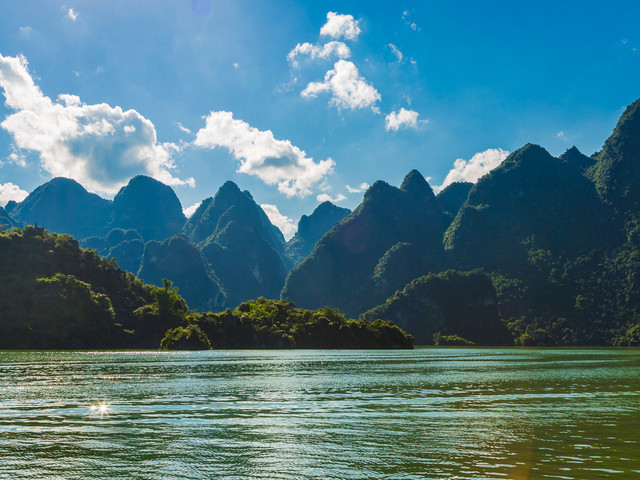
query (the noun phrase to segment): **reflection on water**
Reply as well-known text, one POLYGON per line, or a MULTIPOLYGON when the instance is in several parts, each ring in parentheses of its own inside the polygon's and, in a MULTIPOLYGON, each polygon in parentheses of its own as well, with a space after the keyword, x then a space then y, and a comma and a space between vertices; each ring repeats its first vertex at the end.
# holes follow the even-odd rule
POLYGON ((0 478, 40 479, 133 478, 156 479, 262 478, 275 479, 314 478, 551 479, 640 478, 640 351, 624 349, 544 350, 508 349, 419 349, 412 351, 259 351, 159 352, 0 352, 0 478))

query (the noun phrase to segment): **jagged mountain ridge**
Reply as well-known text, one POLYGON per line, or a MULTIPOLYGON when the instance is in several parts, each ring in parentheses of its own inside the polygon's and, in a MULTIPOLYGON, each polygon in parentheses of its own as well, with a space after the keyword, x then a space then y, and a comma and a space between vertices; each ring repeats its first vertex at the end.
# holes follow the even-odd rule
MULTIPOLYGON (((381 181, 375 182, 367 191, 359 207, 320 239, 310 256, 291 271, 282 293, 283 298, 291 300, 300 305, 333 305, 349 315, 355 315, 376 305, 376 301, 382 300, 406 283, 404 278, 398 281, 383 266, 377 267, 384 255, 400 242, 410 244, 410 254, 414 271, 435 268, 442 260, 442 235, 446 226, 446 217, 438 205, 432 190, 424 178, 417 170, 412 170, 405 178, 399 189, 381 181), (376 269, 379 274, 374 281, 376 269)), ((390 256, 407 253, 407 248, 391 251, 390 256)))

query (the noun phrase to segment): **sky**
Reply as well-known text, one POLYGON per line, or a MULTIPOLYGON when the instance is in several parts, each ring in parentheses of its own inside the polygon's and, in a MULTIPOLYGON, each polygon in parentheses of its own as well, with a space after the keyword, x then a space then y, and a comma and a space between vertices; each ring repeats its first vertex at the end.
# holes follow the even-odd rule
POLYGON ((89 190, 110 199, 135 175, 146 174, 172 186, 188 214, 229 179, 248 191, 289 239, 301 218, 326 199, 353 210, 361 201, 366 188, 379 179, 397 186, 411 169, 419 169, 436 192, 453 181, 475 181, 527 142, 539 144, 556 156, 574 145, 589 156, 600 149, 627 105, 640 98, 640 2, 515 1, 401 2, 342 1, 184 0, 91 1, 15 0, 0 3, 0 205, 21 200, 36 187, 56 176, 72 177, 89 190))

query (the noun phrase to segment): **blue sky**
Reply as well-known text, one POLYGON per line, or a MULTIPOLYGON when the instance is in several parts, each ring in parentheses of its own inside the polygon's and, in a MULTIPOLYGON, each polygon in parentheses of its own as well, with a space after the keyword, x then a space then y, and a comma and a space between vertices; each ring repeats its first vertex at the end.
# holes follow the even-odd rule
POLYGON ((362 189, 380 178, 397 186, 408 171, 417 167, 435 188, 453 180, 474 180, 527 142, 538 143, 557 156, 574 144, 587 155, 599 150, 625 107, 640 96, 640 5, 637 1, 599 2, 442 2, 342 2, 173 0, 95 2, 90 0, 61 2, 34 0, 3 2, 0 8, 0 85, 3 94, 0 115, 0 206, 56 176, 68 176, 108 198, 134 174, 147 174, 172 185, 186 209, 212 194, 228 179, 248 190, 289 237, 301 214, 309 214, 323 198, 353 209, 362 200, 362 189))

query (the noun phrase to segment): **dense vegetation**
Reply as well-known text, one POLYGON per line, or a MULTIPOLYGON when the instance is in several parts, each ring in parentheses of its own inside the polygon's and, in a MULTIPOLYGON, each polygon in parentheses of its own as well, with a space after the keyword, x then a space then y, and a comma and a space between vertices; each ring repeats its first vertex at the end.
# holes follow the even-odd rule
POLYGON ((404 330, 413 332, 417 344, 452 344, 455 336, 461 336, 469 342, 480 345, 509 345, 514 342, 506 326, 499 317, 497 295, 489 277, 480 271, 462 273, 451 271, 442 273, 419 277, 411 282, 402 290, 395 293, 383 304, 365 313, 364 318, 369 320, 380 318, 391 320, 404 330))
MULTIPOLYGON (((39 307, 63 314, 63 301, 55 303, 54 298, 71 298, 69 309, 96 317, 94 329, 119 342, 158 342, 168 327, 175 329, 167 344, 194 345, 223 318, 241 333, 248 331, 259 345, 305 345, 303 336, 286 333, 261 336, 256 329, 279 331, 277 326, 264 324, 245 312, 199 316, 192 311, 220 311, 258 297, 281 298, 310 309, 337 308, 348 315, 397 321, 422 343, 461 344, 468 341, 476 344, 567 345, 640 345, 640 99, 628 107, 601 151, 589 157, 573 146, 557 159, 538 145, 525 145, 473 185, 466 183, 451 184, 436 197, 423 176, 413 169, 398 188, 378 180, 366 193, 360 206, 353 212, 325 203, 300 220, 298 234, 288 244, 249 194, 227 181, 214 197, 206 199, 187 222, 173 190, 148 177, 136 177, 110 202, 93 195, 71 179, 55 179, 36 189, 21 203, 10 202, 0 213, 0 224, 8 228, 34 222, 83 237, 80 242, 157 287, 146 286, 94 255, 102 270, 125 279, 127 294, 111 298, 112 284, 95 283, 78 258, 92 254, 74 252, 71 263, 52 267, 43 252, 37 275, 18 279, 14 261, 8 254, 0 301, 33 316, 39 307), (174 325, 160 311, 158 296, 175 294, 162 279, 170 278, 187 300, 190 310, 180 296, 174 325), (131 297, 126 308, 115 304, 131 297)), ((33 232, 31 228, 2 235, 22 237, 23 247, 39 235, 67 250, 79 249, 73 240, 33 232)), ((15 319, 5 325, 21 325, 15 313, 4 314, 15 319)), ((284 304, 277 311, 294 321, 298 314, 280 312, 284 304)))
POLYGON ((212 340, 215 348, 413 348, 413 338, 391 322, 378 319, 371 321, 347 319, 335 309, 327 307, 313 311, 296 308, 293 302, 268 300, 261 297, 256 300, 241 303, 234 311, 229 309, 221 313, 209 313, 200 317, 198 325, 212 340))
POLYGON ((233 313, 229 310, 220 314, 199 314, 191 310, 170 281, 162 279, 162 287, 146 285, 130 273, 122 271, 113 259, 102 259, 95 251, 81 248, 71 236, 51 233, 40 227, 28 226, 22 229, 0 230, 0 349, 119 348, 158 348, 162 343, 162 348, 209 348, 211 342, 215 347, 236 348, 296 347, 313 348, 411 348, 412 339, 390 322, 378 321, 370 323, 360 320, 348 320, 334 310, 326 309, 315 312, 298 309, 290 302, 267 301, 261 298, 254 302, 242 303, 233 313))

